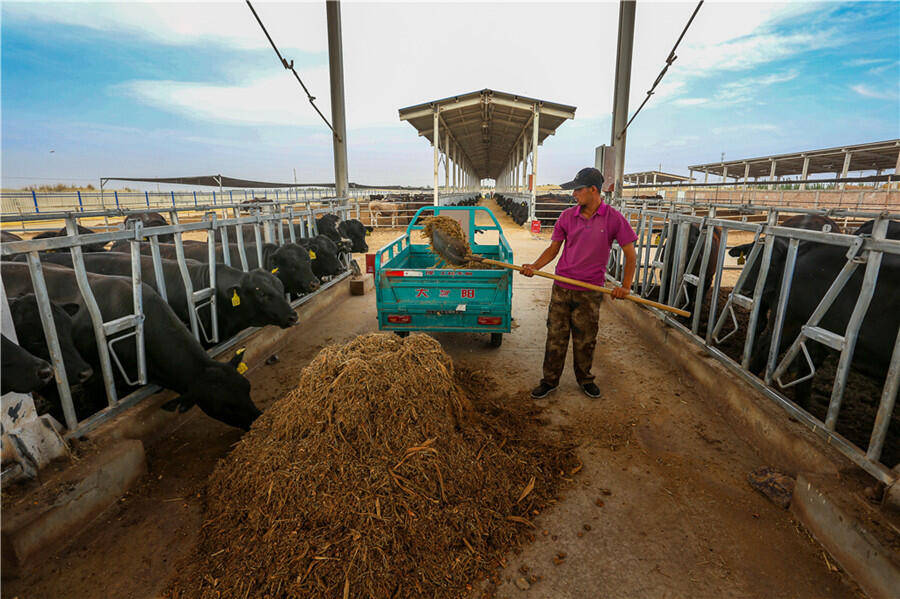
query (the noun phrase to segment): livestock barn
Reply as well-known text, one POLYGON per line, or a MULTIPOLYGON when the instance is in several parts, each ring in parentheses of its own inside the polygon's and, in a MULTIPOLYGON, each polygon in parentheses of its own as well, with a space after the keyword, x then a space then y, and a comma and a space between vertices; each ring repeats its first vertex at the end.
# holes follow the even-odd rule
MULTIPOLYGON (((4 595, 23 597, 664 597, 896 597, 900 582, 900 413, 895 409, 900 373, 900 139, 693 165, 687 176, 656 170, 625 172, 630 77, 635 2, 620 2, 611 144, 566 167, 573 191, 538 185, 538 154, 559 159, 552 141, 576 115, 576 106, 488 88, 406 106, 394 114, 431 145, 431 187, 351 184, 347 156, 340 2, 326 2, 331 105, 335 183, 303 184, 222 175, 101 177, 99 191, 0 191, 2 231, 2 570, 4 595), (603 289, 551 304, 559 291, 585 288, 566 262, 577 219, 592 212, 582 234, 597 222, 610 257, 597 260, 603 289), (547 330, 562 305, 573 332, 572 353, 556 386, 546 383, 554 347, 547 330), (600 305, 597 332, 585 350, 579 308, 588 296, 600 305), (113 181, 173 187, 171 191, 112 191, 113 181), (593 164, 604 183, 586 186, 578 170, 593 164)), ((266 11, 250 7, 253 27, 261 26, 284 68, 295 69, 267 30, 266 11)))

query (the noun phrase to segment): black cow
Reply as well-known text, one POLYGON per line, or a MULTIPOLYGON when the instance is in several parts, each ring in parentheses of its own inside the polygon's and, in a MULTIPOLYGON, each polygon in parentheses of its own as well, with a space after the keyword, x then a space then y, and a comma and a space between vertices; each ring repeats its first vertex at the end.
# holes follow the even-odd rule
POLYGON ((371 232, 374 228, 364 226, 360 221, 355 219, 341 220, 337 215, 327 214, 316 220, 318 233, 333 241, 338 247, 339 251, 343 250, 350 253, 368 252, 368 247, 365 240, 366 232, 371 232), (348 249, 343 246, 347 243, 343 240, 350 240, 348 249))
MULTIPOLYGON (((68 236, 67 228, 63 227, 57 231, 48 231, 37 235, 32 239, 45 239, 59 237, 64 237, 68 236)), ((105 243, 94 243, 94 244, 81 245, 83 252, 100 252, 105 251, 105 243)), ((77 230, 79 234, 83 235, 96 233, 94 231, 80 225, 77 225, 77 230)), ((61 248, 55 251, 68 252, 70 248, 61 248)))
MULTIPOLYGON (((151 227, 165 226, 169 224, 165 217, 159 213, 155 212, 148 212, 150 213, 130 214, 125 218, 124 223, 125 229, 134 229, 134 222, 138 221, 142 222, 144 228, 151 227)), ((170 233, 157 236, 160 243, 172 243, 174 240, 174 233, 170 233)))
POLYGON ((332 240, 325 236, 320 235, 310 239, 305 239, 299 240, 299 244, 308 250, 312 258, 312 267, 313 273, 320 278, 335 276, 344 270, 338 258, 339 251, 337 246, 332 240))
MULTIPOLYGON (((842 229, 839 224, 829 217, 818 215, 804 215, 792 216, 784 221, 780 226, 785 227, 828 232, 842 233, 842 229)), ((730 256, 735 257, 747 256, 750 252, 755 244, 752 242, 733 247, 728 252, 730 256)), ((787 242, 782 238, 776 238, 776 242, 783 242, 786 248, 787 242)), ((757 278, 754 275, 753 280, 757 278)))
MULTIPOLYGON (((712 245, 704 280, 704 288, 700 290, 701 300, 700 306, 696 309, 697 286, 686 284, 686 304, 681 303, 677 306, 693 313, 695 309, 703 310, 705 306, 707 293, 712 285, 716 270, 716 257, 718 253, 721 236, 721 229, 717 227, 712 227, 712 245)), ((674 273, 674 266, 675 256, 679 234, 679 229, 677 225, 674 229, 675 235, 671 238, 667 238, 664 242, 666 252, 663 268, 660 274, 660 282, 665 278, 666 292, 670 287, 674 273)), ((685 264, 685 269, 696 245, 700 238, 700 230, 698 225, 692 223, 688 230, 688 234, 685 264)), ((704 248, 702 244, 693 268, 689 274, 699 276, 704 248)), ((678 293, 678 287, 676 287, 676 297, 678 293)), ((674 302, 674 296, 670 301, 674 302)), ((666 297, 664 293, 661 297, 666 297)))
MULTIPOLYGON (((73 385, 84 383, 92 376, 93 370, 76 347, 73 319, 81 312, 79 303, 73 302, 60 303, 51 301, 50 307, 68 382, 73 385)), ((20 346, 29 353, 48 362, 51 360, 49 348, 41 321, 36 297, 30 291, 17 296, 8 290, 10 311, 20 346)))
POLYGON ((338 231, 342 237, 351 240, 351 252, 356 253, 363 253, 368 252, 369 248, 366 242, 365 237, 374 230, 372 226, 365 226, 362 222, 356 219, 342 220, 338 225, 338 231))
MULTIPOLYGON (((148 378, 150 382, 182 394, 174 402, 182 411, 196 404, 208 415, 227 424, 247 430, 260 413, 250 398, 250 383, 231 366, 211 359, 169 306, 146 282, 142 287, 143 308, 146 319, 144 329, 148 378)), ((88 279, 105 321, 128 315, 133 311, 132 284, 129 278, 89 274, 88 279)), ((47 264, 43 269, 51 299, 61 303, 83 303, 72 269, 47 264)), ((73 333, 78 351, 97 364, 97 353, 93 330, 87 310, 81 309, 73 320, 73 333)), ((25 264, 3 262, 0 266, 7 291, 12 298, 32 292, 28 268, 25 264)), ((116 345, 116 353, 126 370, 136 372, 136 355, 134 343, 123 342, 116 345)))
POLYGON ((40 389, 49 383, 53 378, 53 371, 51 366, 48 362, 33 355, 9 339, 5 336, 1 336, 2 340, 2 347, 0 347, 0 359, 2 359, 2 371, 0 371, 0 394, 12 392, 26 393, 40 389))
POLYGON ((338 229, 338 224, 340 221, 340 217, 334 214, 326 214, 316 220, 316 227, 318 234, 326 236, 337 244, 341 242, 341 235, 338 229))
MULTIPOLYGON (((900 322, 900 256, 884 253, 873 297, 861 325, 852 360, 853 367, 863 374, 881 380, 885 377, 890 362, 900 322)), ((779 354, 787 349, 800 332, 846 262, 847 247, 809 242, 803 253, 799 253, 786 309, 779 354)), ((844 333, 858 298, 865 273, 865 265, 859 265, 819 324, 824 329, 840 334, 844 333)), ((764 369, 772 332, 764 331, 750 367, 755 373, 764 369)), ((814 364, 819 365, 828 351, 825 347, 813 342, 806 343, 814 364)), ((797 386, 796 401, 804 407, 808 404, 811 380, 797 386)), ((895 234, 900 232, 900 222, 894 228, 895 234)), ((804 362, 801 357, 796 362, 804 362)))
MULTIPOLYGON (((772 255, 767 277, 760 300, 760 304, 757 331, 764 331, 769 323, 771 310, 777 302, 785 265, 788 247, 788 240, 783 237, 776 237, 773 243, 772 255)), ((781 226, 800 229, 840 233, 842 232, 840 225, 833 220, 825 216, 815 215, 796 215, 784 221, 781 226)), ((750 269, 740 291, 744 295, 752 296, 756 285, 762 260, 762 249, 750 269)), ((735 257, 748 256, 755 244, 751 242, 734 247, 729 250, 729 255, 735 257)), ((801 242, 798 246, 798 257, 808 246, 808 242, 801 242)))
MULTIPOLYGON (((312 292, 319 288, 320 283, 314 274, 308 250, 296 244, 287 243, 282 246, 271 244, 263 244, 262 249, 264 269, 274 274, 281 282, 287 292, 298 295, 312 292)), ((186 258, 205 263, 209 262, 208 246, 206 242, 184 241, 184 253, 186 258)), ((246 243, 244 247, 249 270, 259 268, 259 262, 255 243, 246 243)), ((175 244, 160 244, 160 256, 174 261, 177 257, 175 244)), ((239 250, 236 243, 230 242, 229 249, 231 264, 239 270, 241 265, 239 250)), ((123 241, 113 245, 110 252, 130 252, 129 242, 123 241)), ((224 264, 222 245, 216 245, 217 263, 224 264)), ((142 245, 141 250, 143 254, 149 255, 151 251, 150 245, 142 245)))
MULTIPOLYGON (((900 221, 892 221, 889 222, 886 234, 886 239, 900 240, 900 221)), ((870 220, 862 225, 852 234, 856 235, 872 235, 875 220, 870 220)))
MULTIPOLYGON (((272 273, 257 269, 245 273, 241 270, 216 263, 217 310, 220 339, 226 339, 247 327, 273 325, 287 328, 296 324, 298 317, 285 298, 284 287, 272 273)), ((183 322, 190 323, 185 287, 177 261, 162 259, 167 301, 183 322)), ((115 252, 84 255, 85 269, 91 273, 114 276, 131 276, 131 255, 115 252)), ((210 265, 199 261, 185 260, 194 291, 209 286, 210 265)), ((142 257, 142 280, 158 291, 152 257, 142 257)), ((41 260, 71 267, 70 256, 65 254, 43 254, 41 260)), ((211 335, 211 316, 208 310, 199 310, 200 321, 207 334, 211 335)))
POLYGON ((5 231, 0 231, 0 242, 22 241, 21 237, 12 233, 5 231))

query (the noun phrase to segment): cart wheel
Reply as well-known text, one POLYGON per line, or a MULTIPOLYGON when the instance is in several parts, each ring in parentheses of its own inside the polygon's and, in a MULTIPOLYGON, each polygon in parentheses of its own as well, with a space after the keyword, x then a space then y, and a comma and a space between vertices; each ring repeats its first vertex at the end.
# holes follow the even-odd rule
POLYGON ((404 338, 408 336, 409 335, 409 331, 394 331, 395 334, 399 337, 404 338))
POLYGON ((503 333, 491 333, 490 345, 493 347, 500 347, 502 343, 503 337, 503 333))

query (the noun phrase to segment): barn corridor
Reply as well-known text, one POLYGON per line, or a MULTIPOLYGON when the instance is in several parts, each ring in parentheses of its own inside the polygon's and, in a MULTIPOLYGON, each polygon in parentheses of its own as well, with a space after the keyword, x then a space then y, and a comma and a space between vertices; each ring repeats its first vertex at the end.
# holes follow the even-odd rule
MULTIPOLYGON (((545 407, 548 435, 561 435, 576 443, 583 467, 574 474, 552 510, 535 517, 534 541, 518 555, 509 554, 495 597, 573 598, 754 597, 838 598, 860 596, 857 587, 825 560, 823 551, 788 513, 749 487, 746 474, 764 464, 752 448, 738 439, 728 422, 713 409, 715 398, 702 398, 692 380, 633 332, 622 318, 604 305, 593 369, 604 397, 595 400, 584 397, 573 378, 570 354, 559 390, 537 403, 545 407)), ((165 589, 168 579, 194 548, 202 518, 202 490, 207 474, 239 437, 239 432, 204 416, 194 408, 148 447, 149 474, 118 506, 108 511, 67 550, 31 575, 4 584, 9 597, 156 597, 165 589)), ((435 336, 457 363, 488 372, 497 386, 484 392, 513 401, 531 402, 528 392, 539 381, 551 280, 513 276, 513 328, 499 349, 489 348, 486 335, 441 333, 435 336)), ((314 319, 303 319, 272 365, 252 365, 253 398, 263 410, 297 383, 301 370, 323 346, 375 330, 375 297, 370 291, 364 297, 347 296, 314 319)), ((504 228, 518 264, 533 261, 549 242, 549 230, 537 237, 512 222, 493 201, 486 201, 504 228)), ((371 252, 399 235, 400 231, 377 231, 369 240, 371 252)))

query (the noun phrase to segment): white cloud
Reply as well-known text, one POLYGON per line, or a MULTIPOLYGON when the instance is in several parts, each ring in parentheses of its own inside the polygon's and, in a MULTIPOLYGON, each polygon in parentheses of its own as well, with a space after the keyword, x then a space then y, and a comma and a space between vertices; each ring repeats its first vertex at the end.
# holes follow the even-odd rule
POLYGON ((782 73, 776 73, 760 77, 744 78, 721 85, 714 95, 714 100, 718 105, 737 104, 752 101, 760 89, 779 83, 790 81, 797 77, 797 71, 789 71, 782 73))
POLYGON ((873 89, 863 84, 850 85, 850 89, 858 94, 868 98, 891 100, 896 99, 898 96, 896 88, 893 93, 873 89))
MULTIPOLYGON (((373 124, 397 123, 398 107, 487 87, 578 106, 577 119, 606 117, 611 111, 618 7, 613 4, 574 4, 565 6, 531 3, 511 4, 410 3, 394 4, 344 3, 342 17, 348 123, 351 128, 373 124), (595 35, 572 35, 570 22, 597 23, 595 35)), ((268 43, 245 3, 126 3, 122 4, 64 4, 50 11, 47 4, 17 4, 4 6, 4 16, 65 23, 175 45, 215 43, 224 47, 247 49, 268 48, 268 43)), ((688 77, 711 74, 714 69, 745 68, 811 45, 814 34, 791 41, 757 33, 772 21, 812 9, 807 5, 728 4, 706 3, 680 46, 678 58, 646 107, 650 110, 684 94, 688 77)), ((290 74, 279 68, 273 56, 272 71, 243 78, 240 85, 222 87, 171 81, 142 81, 127 84, 136 96, 156 106, 203 119, 254 124, 287 116, 290 123, 310 124, 317 120, 313 110, 289 84, 278 84, 279 76, 296 86, 290 74)), ((693 4, 638 4, 630 109, 636 111, 693 8, 693 4)), ((292 50, 326 53, 325 10, 321 3, 259 3, 254 6, 276 42, 288 59, 292 50)), ((328 114, 328 80, 321 69, 304 68, 299 73, 328 114)))
POLYGON ((867 66, 881 64, 888 62, 892 62, 891 59, 880 58, 868 59, 862 58, 842 62, 843 65, 852 67, 867 66))
MULTIPOLYGON (((193 1, 180 3, 144 2, 66 2, 62 3, 22 2, 4 4, 4 18, 57 23, 82 27, 125 36, 138 36, 154 42, 172 45, 185 45, 214 42, 231 48, 244 49, 269 48, 269 44, 245 2, 225 2, 193 1)), ((258 3, 253 6, 280 48, 316 52, 326 50, 325 15, 324 3, 258 3)))
MULTIPOLYGON (((385 141, 373 154, 387 155, 399 148, 408 153, 400 179, 420 157, 407 148, 421 148, 426 172, 431 173, 427 142, 416 138, 413 128, 398 121, 397 108, 487 87, 577 106, 576 121, 562 125, 561 134, 548 140, 542 171, 554 164, 554 156, 569 157, 608 139, 616 50, 617 5, 613 3, 578 3, 574 4, 417 2, 382 4, 347 1, 342 6, 344 67, 350 144, 356 153, 350 160, 355 173, 363 169, 359 143, 377 146, 383 131, 385 141), (376 126, 384 129, 361 134, 360 128, 376 126), (573 22, 589 24, 589 29, 572 27, 573 22)), ((797 78, 794 70, 753 78, 753 69, 772 72, 771 63, 844 42, 845 29, 827 19, 831 7, 811 3, 706 2, 678 49, 678 57, 644 111, 670 104, 681 107, 749 102, 760 89, 797 78), (790 20, 808 25, 803 33, 782 34, 777 24, 790 20)), ((229 49, 272 51, 244 2, 221 3, 149 3, 83 4, 3 3, 4 30, 14 20, 53 22, 89 28, 126 39, 184 47, 221 48, 221 64, 228 65, 236 59, 229 49)), ((297 144, 328 148, 331 138, 290 73, 281 68, 271 55, 272 66, 244 73, 232 84, 212 84, 181 80, 177 71, 162 80, 138 80, 117 84, 114 89, 149 105, 210 123, 247 124, 248 139, 259 125, 312 127, 297 144)), ((330 111, 324 3, 260 3, 253 3, 286 58, 297 58, 297 52, 311 53, 321 64, 297 69, 327 117, 330 111)), ((630 113, 642 102, 695 5, 691 3, 638 2, 632 71, 630 113)), ((750 125, 741 130, 773 131, 773 125, 750 125)), ((280 146, 281 140, 256 139, 264 147, 280 146)), ((640 130, 643 117, 638 117, 631 130, 640 130)), ((733 128, 726 124, 718 132, 730 133, 733 128)), ((683 147, 679 137, 668 147, 683 147)), ((213 125, 208 138, 217 137, 213 125)))
MULTIPOLYGON (((113 88, 146 104, 202 120, 232 123, 311 126, 321 122, 309 104, 295 80, 282 72, 241 84, 232 85, 171 81, 153 81, 141 80, 122 83, 113 88)), ((318 68, 304 73, 305 84, 312 89, 328 89, 328 69, 318 68)), ((317 105, 328 115, 328 98, 317 98, 317 105)))
POLYGON ((709 102, 709 98, 693 98, 688 97, 684 98, 680 98, 673 100, 673 104, 681 106, 692 106, 705 104, 709 102))

